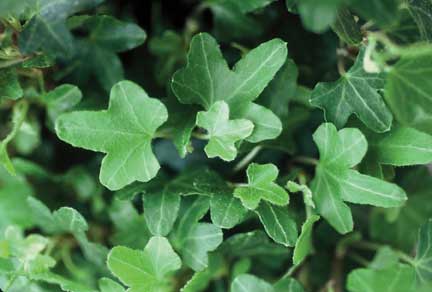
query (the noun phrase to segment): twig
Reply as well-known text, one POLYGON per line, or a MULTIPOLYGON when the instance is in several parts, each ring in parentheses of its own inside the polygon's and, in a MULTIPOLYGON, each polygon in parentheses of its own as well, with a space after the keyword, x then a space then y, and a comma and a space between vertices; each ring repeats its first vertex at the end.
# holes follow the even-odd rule
POLYGON ((259 146, 255 146, 247 155, 243 157, 243 159, 236 164, 233 169, 233 171, 234 173, 246 167, 256 156, 262 149, 264 147, 257 145, 259 146))

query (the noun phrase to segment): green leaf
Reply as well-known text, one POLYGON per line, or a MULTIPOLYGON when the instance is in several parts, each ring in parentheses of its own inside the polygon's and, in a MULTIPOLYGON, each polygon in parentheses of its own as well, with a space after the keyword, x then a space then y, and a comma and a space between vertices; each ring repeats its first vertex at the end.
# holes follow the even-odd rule
POLYGON ((367 127, 377 132, 384 132, 390 129, 392 122, 392 115, 378 92, 384 85, 384 80, 382 74, 375 74, 367 73, 363 68, 364 49, 362 49, 358 56, 354 65, 338 81, 327 83, 319 83, 314 89, 312 93, 311 100, 312 105, 321 108, 325 111, 326 118, 340 128, 345 125, 350 115, 354 113, 367 127))
POLYGON ((195 272, 191 278, 187 282, 184 287, 181 288, 180 292, 195 292, 204 291, 209 285, 212 280, 219 277, 222 272, 223 274, 224 265, 223 258, 215 254, 211 254, 209 257, 209 267, 202 271, 195 272))
POLYGON ((66 25, 66 18, 74 13, 91 8, 101 3, 101 0, 79 0, 74 2, 68 1, 56 1, 54 4, 50 1, 44 0, 39 3, 39 10, 37 14, 30 19, 19 36, 19 45, 20 51, 24 54, 29 54, 42 49, 46 52, 56 56, 71 56, 74 46, 73 38, 66 25))
POLYGON ((121 52, 133 49, 143 44, 146 38, 146 33, 138 25, 131 23, 123 22, 113 17, 105 15, 95 15, 87 18, 83 25, 91 31, 89 38, 92 42, 102 47, 107 50, 115 52, 121 52))
POLYGON ((414 270, 410 267, 406 265, 399 264, 390 268, 382 270, 364 269, 357 269, 351 272, 348 276, 347 289, 351 292, 362 292, 366 291, 377 292, 401 292, 412 291, 415 278, 414 270))
POLYGON ((348 9, 340 9, 337 14, 336 21, 332 25, 333 31, 337 34, 339 38, 347 44, 357 46, 361 44, 362 40, 362 36, 361 32, 360 27, 357 23, 354 17, 348 9))
POLYGON ((62 291, 71 292, 97 292, 96 290, 86 287, 86 286, 76 282, 74 282, 60 275, 51 272, 47 272, 45 273, 41 273, 31 278, 34 280, 43 281, 47 283, 58 285, 59 285, 62 291))
POLYGON ((69 111, 80 102, 82 98, 82 94, 78 87, 68 84, 64 84, 59 86, 42 97, 46 104, 47 109, 47 113, 49 121, 49 124, 53 126, 58 116, 65 112, 69 111))
POLYGON ((234 66, 234 70, 231 71, 223 57, 218 45, 215 40, 208 34, 202 33, 197 35, 192 39, 188 56, 188 63, 186 67, 176 72, 173 78, 172 88, 180 102, 188 104, 199 104, 208 110, 216 101, 225 101, 229 105, 234 116, 236 111, 244 104, 252 101, 257 98, 278 71, 285 61, 287 53, 286 44, 278 38, 265 43, 252 50, 234 66))
POLYGON ((0 69, 0 101, 3 99, 13 99, 15 100, 22 97, 23 95, 23 91, 19 82, 17 74, 15 69, 13 68, 8 68, 6 69, 0 69))
POLYGON ((369 0, 365 1, 361 0, 349 0, 350 6, 356 12, 362 17, 367 20, 371 20, 375 22, 378 26, 388 26, 398 21, 399 17, 399 10, 400 0, 369 0))
POLYGON ((407 54, 402 56, 400 60, 391 68, 388 74, 385 89, 385 97, 388 104, 398 121, 404 126, 412 127, 425 132, 432 134, 431 126, 432 120, 432 85, 429 81, 432 77, 432 47, 426 47, 426 49, 412 48, 412 53, 407 54))
POLYGON ((141 87, 129 81, 123 81, 118 83, 112 88, 108 110, 96 112, 84 111, 63 114, 56 120, 56 132, 60 139, 75 146, 94 151, 102 152, 107 154, 101 163, 100 182, 111 190, 117 190, 135 181, 145 182, 155 177, 160 167, 158 162, 151 149, 151 141, 157 130, 167 119, 167 112, 165 106, 158 100, 149 97, 141 87))
POLYGON ((360 204, 368 204, 383 207, 398 207, 403 205, 406 199, 406 193, 398 186, 360 173, 354 170, 349 169, 359 163, 365 155, 367 148, 367 142, 364 136, 358 129, 350 128, 343 129, 338 132, 335 126, 329 123, 325 123, 320 126, 313 135, 313 139, 318 147, 320 154, 320 161, 316 169, 316 175, 312 183, 312 190, 318 213, 322 215, 339 233, 346 233, 352 230, 353 226, 351 211, 344 201, 360 204))
POLYGON ((24 0, 26 1, 18 0, 20 1, 14 0, 3 0, 0 4, 0 17, 7 17, 11 15, 21 15, 24 11, 30 7, 31 7, 36 4, 36 0, 24 0))
POLYGON ((297 229, 295 221, 291 218, 288 212, 287 208, 280 207, 274 206, 266 202, 261 202, 259 206, 256 211, 268 235, 276 242, 286 246, 294 246, 297 239, 297 229))
POLYGON ((231 291, 234 292, 274 292, 272 285, 271 285, 265 281, 254 276, 249 274, 242 274, 244 275, 240 275, 235 278, 231 285, 231 291))
POLYGON ((125 292, 125 290, 121 285, 114 281, 108 278, 101 278, 98 283, 99 283, 99 288, 101 291, 102 292, 125 292))
POLYGON ((244 208, 240 200, 234 197, 232 193, 227 191, 228 192, 222 192, 218 194, 213 195, 210 201, 210 207, 211 219, 213 223, 217 226, 221 228, 227 229, 231 229, 242 221, 247 213, 247 209, 244 208))
POLYGON ((222 101, 218 101, 213 104, 207 112, 198 112, 197 117, 196 124, 201 127, 207 130, 209 137, 209 141, 205 148, 205 152, 209 158, 219 157, 226 161, 234 160, 237 154, 237 150, 235 146, 235 142, 242 140, 251 135, 254 125, 251 121, 243 119, 229 120, 229 105, 222 101))
POLYGON ((296 265, 300 264, 311 252, 313 247, 312 246, 312 231, 313 225, 321 218, 317 215, 313 215, 308 217, 304 223, 303 223, 301 232, 295 244, 293 255, 293 264, 296 265))
POLYGON ((396 251, 392 250, 389 246, 385 246, 379 249, 378 249, 374 257, 372 262, 368 266, 373 269, 378 270, 389 268, 399 263, 399 256, 396 251))
POLYGON ((240 199, 245 207, 252 210, 258 207, 259 204, 262 199, 277 205, 282 206, 289 204, 289 196, 285 190, 274 182, 277 178, 279 172, 276 166, 272 164, 267 164, 261 165, 253 163, 248 166, 247 170, 248 182, 247 186, 237 187, 234 192, 234 196, 240 199))
MULTIPOLYGON (((230 118, 245 118, 249 111, 245 111, 249 104, 259 96, 267 85, 273 78, 285 61, 287 53, 286 45, 281 39, 275 39, 262 44, 251 51, 236 63, 232 71, 224 59, 217 43, 210 35, 201 32, 192 39, 188 56, 188 63, 186 67, 176 72, 172 82, 172 88, 179 101, 186 104, 199 104, 207 110, 217 101, 225 101, 229 106, 230 118)), ((259 124, 255 124, 254 131, 262 131, 259 124)), ((255 141, 259 138, 255 135, 255 141)))
POLYGON ((432 136, 412 128, 404 127, 396 127, 387 133, 377 136, 379 135, 372 136, 370 144, 370 150, 374 159, 378 163, 399 166, 405 166, 419 164, 426 164, 432 162, 432 136))
POLYGON ((304 290, 300 283, 295 279, 293 278, 288 277, 284 278, 275 283, 273 287, 275 292, 304 292, 304 290))
POLYGON ((26 118, 29 106, 26 102, 22 101, 15 104, 13 108, 12 119, 12 128, 8 135, 4 139, 0 141, 0 163, 10 174, 15 175, 15 168, 10 160, 7 148, 9 144, 16 136, 18 134, 21 127, 26 118))
POLYGON ((410 0, 408 3, 410 13, 416 22, 422 38, 423 40, 431 42, 432 40, 432 2, 425 0, 410 0))
POLYGON ((302 22, 305 27, 310 30, 314 32, 319 33, 323 32, 329 28, 335 21, 337 17, 338 10, 343 1, 344 0, 323 0, 318 2, 313 0, 302 0, 298 2, 298 10, 301 16, 302 22))
POLYGON ((432 253, 431 249, 432 241, 431 242, 432 234, 432 221, 430 218, 426 223, 422 225, 419 231, 418 238, 418 242, 416 248, 416 255, 414 261, 414 266, 416 273, 417 278, 420 283, 430 282, 432 279, 432 253))
POLYGON ((271 256, 282 257, 287 254, 288 251, 286 247, 269 241, 269 237, 261 230, 255 230, 255 231, 244 233, 239 233, 232 236, 226 240, 222 243, 221 250, 230 255, 238 257, 246 257, 263 255, 266 256, 271 256))
POLYGON ((111 240, 114 245, 124 245, 133 248, 144 248, 150 237, 150 233, 147 226, 144 216, 139 214, 130 201, 126 201, 114 200, 109 210, 109 216, 115 227, 115 232, 112 237, 111 240))
POLYGON ((181 250, 182 258, 184 263, 196 271, 200 271, 204 269, 208 266, 208 252, 214 251, 222 242, 223 236, 221 229, 212 224, 206 223, 198 223, 192 227, 188 233, 183 239, 183 244, 181 250))
MULTIPOLYGON (((392 220, 388 219, 387 210, 379 209, 375 209, 371 214, 371 218, 369 224, 369 233, 373 240, 390 244, 409 253, 417 240, 417 233, 413 230, 419 230, 422 224, 432 217, 432 206, 428 203, 432 197, 430 191, 432 187, 432 180, 429 172, 426 167, 419 167, 406 172, 403 179, 400 184, 410 197, 405 205, 397 210, 398 216, 392 220)), ((389 211, 395 210, 389 209, 389 211)))
POLYGON ((152 237, 143 251, 130 249, 130 248, 119 246, 113 248, 108 255, 107 263, 109 270, 123 282, 126 286, 130 287, 128 291, 132 292, 149 291, 166 291, 170 286, 168 275, 181 268, 181 261, 177 254, 175 253, 167 239, 163 237, 152 237))
POLYGON ((166 236, 171 230, 177 217, 180 205, 180 196, 176 194, 172 194, 165 191, 160 192, 152 194, 145 194, 143 197, 144 212, 144 216, 147 225, 151 233, 154 235, 166 236))
POLYGON ((87 223, 83 216, 74 209, 67 207, 63 207, 51 213, 56 226, 62 231, 65 232, 69 232, 73 234, 79 234, 83 232, 87 231, 88 227, 87 223))

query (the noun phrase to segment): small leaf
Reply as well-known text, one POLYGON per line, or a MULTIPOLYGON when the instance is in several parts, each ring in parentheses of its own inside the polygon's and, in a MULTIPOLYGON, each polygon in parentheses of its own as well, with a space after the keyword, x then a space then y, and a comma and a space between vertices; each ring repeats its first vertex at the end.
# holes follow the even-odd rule
POLYGON ((296 265, 300 264, 310 253, 312 249, 312 230, 314 223, 318 221, 320 217, 316 215, 312 215, 303 223, 301 233, 296 242, 293 254, 293 264, 296 265))
POLYGON ((364 49, 362 49, 359 54, 355 63, 349 71, 342 76, 339 80, 329 83, 319 83, 314 89, 312 93, 311 100, 312 105, 316 106, 323 109, 327 118, 339 128, 343 127, 346 123, 350 115, 354 113, 367 127, 377 132, 384 132, 390 129, 392 122, 392 115, 378 92, 384 85, 384 79, 382 74, 371 74, 364 71, 363 66, 364 49))
POLYGON ((274 182, 277 178, 279 172, 276 166, 272 164, 267 164, 261 165, 253 163, 248 166, 247 172, 248 180, 248 186, 237 187, 234 192, 234 196, 240 198, 244 206, 249 209, 256 209, 262 199, 270 202, 276 205, 283 206, 289 204, 289 196, 285 190, 274 182))
POLYGON ((225 102, 221 101, 213 104, 207 112, 198 112, 197 117, 196 124, 208 131, 209 141, 205 148, 205 152, 209 158, 219 157, 226 161, 234 160, 237 154, 237 150, 235 146, 235 142, 242 140, 251 135, 253 130, 254 124, 248 120, 243 119, 229 120, 229 107, 225 102))
POLYGON ((296 183, 292 181, 288 181, 286 185, 286 189, 287 188, 289 192, 302 192, 303 194, 303 198, 305 205, 306 205, 312 208, 315 208, 315 205, 313 201, 313 196, 312 192, 307 185, 299 184, 296 183))
POLYGON ((361 32, 360 27, 357 23, 354 17, 348 9, 339 9, 335 22, 332 26, 333 31, 339 36, 339 38, 347 44, 357 46, 362 42, 362 36, 361 32))
POLYGON ((304 292, 304 290, 300 283, 295 279, 293 278, 288 277, 284 278, 275 283, 273 287, 275 292, 304 292))
POLYGON ((320 33, 326 30, 335 22, 337 15, 339 7, 342 4, 343 0, 324 0, 317 2, 313 0, 302 0, 298 2, 298 10, 301 16, 302 22, 305 27, 313 32, 320 33))
POLYGON ((130 287, 128 291, 132 292, 149 291, 163 291, 170 286, 168 274, 181 268, 181 261, 177 254, 175 253, 167 239, 163 237, 152 237, 143 251, 130 249, 126 247, 118 246, 113 248, 108 255, 107 264, 110 271, 122 281, 126 285, 130 287))
POLYGON ((84 111, 63 114, 56 120, 56 132, 59 138, 75 146, 94 151, 102 152, 107 154, 101 163, 100 182, 111 190, 117 190, 135 181, 145 182, 155 177, 160 167, 158 162, 151 149, 151 141, 156 131, 167 119, 167 112, 165 106, 158 100, 149 97, 141 87, 129 81, 123 81, 118 83, 112 88, 108 110, 96 112, 84 111))
POLYGON ((242 274, 244 275, 240 275, 235 278, 231 285, 231 291, 234 292, 246 292, 244 291, 253 292, 274 292, 272 285, 271 285, 265 281, 254 276, 249 274, 242 274))
POLYGON ((297 229, 295 221, 290 217, 286 208, 274 206, 266 202, 261 202, 259 206, 256 211, 268 235, 276 242, 286 246, 294 246, 297 239, 297 229))
POLYGON ((180 196, 176 194, 172 194, 165 191, 160 192, 152 194, 146 194, 143 196, 144 214, 145 219, 150 232, 154 235, 166 236, 171 230, 177 217, 180 205, 180 196))

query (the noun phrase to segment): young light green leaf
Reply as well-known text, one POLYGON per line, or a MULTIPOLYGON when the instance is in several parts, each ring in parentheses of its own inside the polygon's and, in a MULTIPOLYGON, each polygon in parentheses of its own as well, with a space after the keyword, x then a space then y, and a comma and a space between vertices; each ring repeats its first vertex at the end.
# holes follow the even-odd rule
POLYGON ((42 97, 46 103, 47 109, 47 113, 50 125, 54 125, 55 121, 59 115, 65 112, 70 110, 80 102, 82 97, 82 93, 77 86, 66 84, 62 84, 64 85, 59 86, 42 97))
POLYGON ((355 63, 349 71, 342 76, 339 80, 329 83, 319 83, 314 89, 312 93, 311 100, 312 105, 323 109, 327 118, 339 128, 343 127, 346 123, 350 115, 354 113, 367 127, 377 132, 384 132, 390 129, 392 122, 392 115, 378 92, 384 85, 384 79, 382 74, 373 74, 365 72, 363 68, 364 49, 362 49, 359 54, 355 63))
POLYGON ((109 270, 123 282, 128 287, 130 292, 153 291, 164 291, 170 287, 169 274, 181 268, 181 261, 177 254, 175 253, 167 239, 163 237, 152 237, 143 251, 130 249, 130 248, 119 246, 113 248, 108 255, 107 263, 109 270))
POLYGON ((181 252, 184 263, 196 271, 200 271, 204 269, 208 266, 208 252, 213 251, 222 243, 223 238, 223 234, 221 229, 212 224, 206 223, 198 223, 191 228, 184 240, 181 250, 181 252))
POLYGON ((108 278, 101 278, 98 283, 99 283, 99 288, 101 291, 102 292, 124 292, 126 291, 121 285, 114 281, 108 278))
POLYGON ((413 127, 419 130, 432 134, 431 126, 432 120, 432 85, 429 81, 432 77, 432 46, 429 46, 424 49, 413 47, 408 54, 402 56, 400 60, 391 68, 388 74, 384 92, 386 101, 397 119, 403 126, 413 127))
POLYGON ((320 161, 316 169, 316 176, 312 182, 312 190, 317 208, 318 212, 340 233, 346 233, 352 230, 353 226, 351 211, 344 201, 360 204, 369 204, 382 207, 395 207, 402 206, 406 199, 406 195, 404 191, 396 185, 380 180, 376 178, 364 175, 354 170, 349 169, 359 163, 365 155, 367 148, 367 142, 364 136, 358 129, 350 128, 343 129, 338 132, 335 126, 329 123, 325 123, 320 126, 313 135, 313 138, 318 147, 320 154, 320 161))
POLYGON ((198 112, 197 117, 196 124, 201 127, 207 130, 209 137, 209 141, 205 148, 205 152, 209 158, 219 157, 226 161, 234 160, 237 154, 237 150, 235 146, 235 142, 242 140, 251 135, 254 125, 251 121, 243 119, 229 120, 229 109, 228 104, 222 101, 217 101, 205 112, 198 112))
POLYGON ((363 292, 367 291, 376 292, 402 292, 413 291, 413 285, 415 282, 415 275, 414 271, 410 266, 399 264, 383 270, 363 269, 365 268, 353 270, 348 276, 347 289, 351 292, 363 292))
POLYGON ((286 185, 286 189, 287 188, 289 192, 302 192, 305 205, 306 205, 312 208, 315 208, 315 205, 313 201, 313 197, 312 192, 307 185, 299 184, 293 181, 288 181, 286 185))
POLYGON ((268 235, 276 242, 286 246, 294 246, 297 239, 297 229, 295 221, 289 216, 287 208, 280 207, 271 205, 270 203, 264 201, 259 204, 259 206, 256 211, 268 235))
POLYGON ((416 249, 416 256, 414 262, 414 267, 416 271, 417 280, 421 283, 430 282, 432 279, 432 248, 431 250, 432 242, 432 219, 430 219, 424 224, 423 224, 419 231, 418 237, 418 241, 416 249))
POLYGON ((13 99, 15 100, 23 96, 23 91, 19 82, 16 71, 14 68, 7 68, 5 69, 0 69, 0 101, 3 99, 13 99))
POLYGON ((52 213, 52 217, 58 229, 64 232, 69 232, 73 234, 79 234, 87 231, 88 227, 87 223, 83 216, 74 209, 67 207, 62 207, 52 213))
POLYGON ((234 192, 234 196, 240 199, 245 207, 252 210, 258 207, 259 204, 262 199, 270 202, 276 205, 283 206, 289 204, 289 197, 287 192, 281 187, 274 182, 277 178, 279 172, 276 166, 272 164, 267 164, 261 165, 253 163, 248 166, 247 171, 248 182, 247 186, 237 187, 234 192))
POLYGON ((118 83, 112 88, 108 110, 96 112, 84 111, 63 114, 56 120, 56 132, 59 138, 75 146, 94 151, 102 152, 107 154, 101 163, 100 182, 111 190, 117 190, 135 181, 145 182, 155 177, 160 167, 158 162, 151 149, 151 141, 157 130, 167 119, 167 112, 165 106, 157 99, 149 98, 145 91, 137 85, 129 81, 123 81, 118 83))
POLYGON ((143 196, 144 216, 148 227, 151 233, 154 235, 166 236, 171 230, 177 217, 180 205, 180 196, 176 194, 172 194, 166 191, 156 193, 152 194, 146 194, 143 196))
POLYGON ((29 107, 28 103, 24 102, 20 102, 15 104, 13 108, 12 119, 12 128, 8 135, 4 139, 0 141, 0 164, 4 166, 5 168, 10 174, 15 175, 15 169, 9 157, 7 150, 9 143, 15 138, 19 131, 22 125, 25 120, 29 107))
POLYGON ((210 211, 212 223, 221 228, 227 229, 231 229, 242 221, 247 213, 247 209, 244 208, 240 200, 234 197, 232 193, 227 191, 228 192, 222 192, 218 194, 213 195, 210 201, 210 211))
POLYGON ((303 222, 301 233, 296 242, 293 254, 293 264, 296 265, 300 264, 312 251, 312 231, 313 225, 321 218, 317 215, 313 215, 308 217, 304 223, 303 222))
POLYGON ((270 284, 265 281, 254 276, 249 274, 244 274, 237 276, 234 280, 231 285, 231 291, 234 292, 274 292, 274 288, 270 284))

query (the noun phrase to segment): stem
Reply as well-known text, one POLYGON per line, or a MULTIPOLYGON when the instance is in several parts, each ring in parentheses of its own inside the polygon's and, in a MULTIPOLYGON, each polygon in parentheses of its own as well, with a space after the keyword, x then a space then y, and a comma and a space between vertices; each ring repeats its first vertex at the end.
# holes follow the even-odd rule
POLYGON ((237 163, 233 169, 233 171, 234 173, 246 167, 256 156, 263 148, 264 147, 257 145, 259 146, 255 146, 246 156, 244 156, 242 160, 237 163))
POLYGON ((19 130, 26 117, 28 109, 28 103, 24 101, 16 103, 13 109, 13 126, 12 130, 6 137, 2 142, 2 144, 6 145, 7 144, 15 137, 19 130))
POLYGON ((301 265, 294 265, 290 267, 287 272, 283 275, 281 279, 282 279, 292 276, 300 266, 301 265))
POLYGON ((12 60, 5 61, 0 63, 0 69, 8 68, 16 65, 20 64, 29 59, 27 56, 26 58, 24 58, 12 60))
POLYGON ((193 134, 192 132, 192 137, 202 140, 209 140, 210 138, 211 137, 207 134, 203 134, 194 132, 193 134))
POLYGON ((314 166, 318 165, 318 160, 314 158, 302 156, 297 156, 299 157, 296 157, 292 160, 295 162, 308 165, 312 165, 314 166))
MULTIPOLYGON (((386 246, 384 245, 365 241, 360 241, 353 243, 352 247, 356 247, 364 249, 369 250, 375 251, 382 247, 386 246)), ((415 266, 415 261, 411 256, 400 250, 399 250, 392 248, 396 253, 398 256, 400 260, 404 261, 413 266, 415 266)))
POLYGON ((349 254, 348 252, 348 257, 354 261, 365 267, 369 266, 370 262, 358 254, 354 252, 350 252, 349 254))

